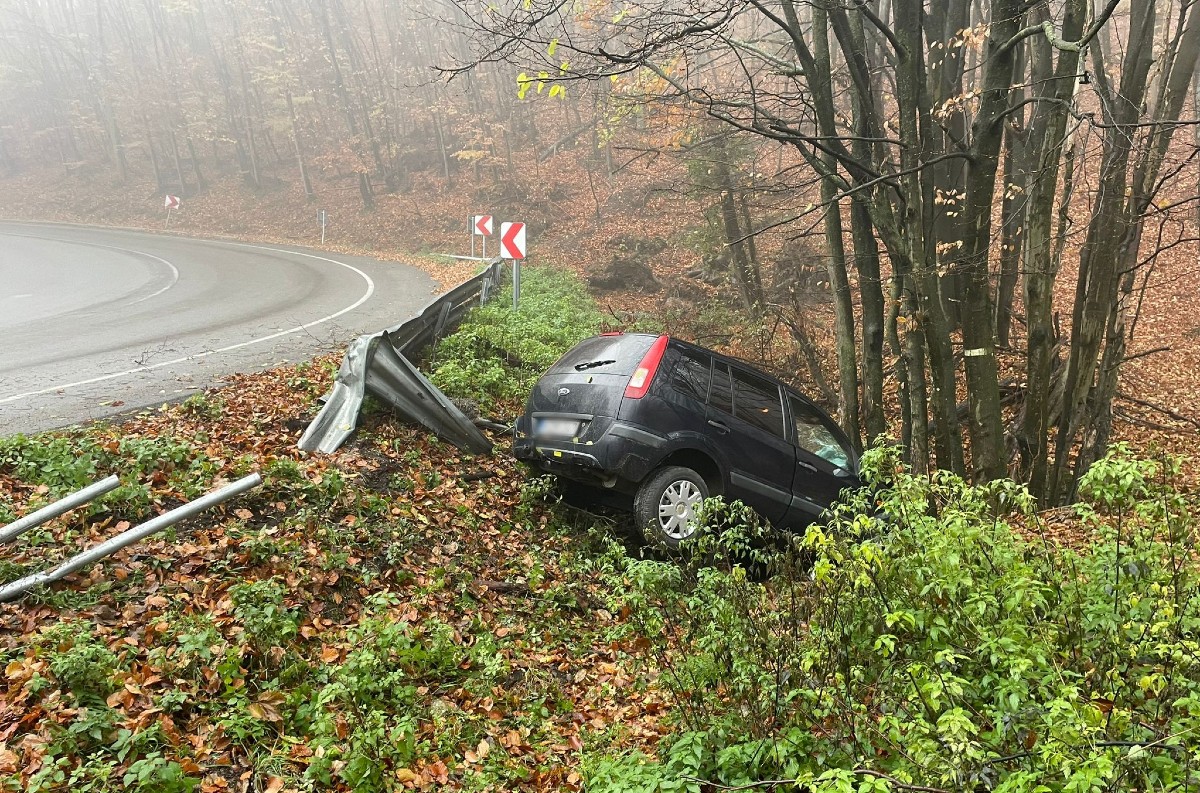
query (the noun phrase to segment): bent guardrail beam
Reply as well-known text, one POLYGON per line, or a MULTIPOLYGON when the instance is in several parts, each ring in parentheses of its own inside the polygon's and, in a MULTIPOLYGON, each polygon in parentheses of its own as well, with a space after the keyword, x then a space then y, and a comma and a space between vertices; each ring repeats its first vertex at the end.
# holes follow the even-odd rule
POLYGON ((19 536, 23 533, 86 503, 117 488, 120 483, 116 474, 106 478, 40 509, 0 529, 0 542, 7 542, 19 536))
POLYGON ((464 450, 480 454, 491 452, 492 444, 450 400, 428 381, 405 356, 418 353, 459 321, 477 295, 484 299, 493 292, 501 277, 502 260, 496 257, 483 272, 435 299, 408 321, 378 333, 361 336, 348 346, 333 387, 327 396, 322 410, 306 429, 297 445, 301 450, 331 453, 337 450, 355 430, 365 394, 370 394, 464 450))
POLYGON ((140 541, 153 534, 243 493, 258 487, 262 482, 261 474, 255 473, 241 479, 219 490, 210 493, 119 534, 65 561, 57 567, 19 579, 0 588, 0 602, 6 602, 15 598, 30 588, 54 582, 105 557, 114 552, 140 541))

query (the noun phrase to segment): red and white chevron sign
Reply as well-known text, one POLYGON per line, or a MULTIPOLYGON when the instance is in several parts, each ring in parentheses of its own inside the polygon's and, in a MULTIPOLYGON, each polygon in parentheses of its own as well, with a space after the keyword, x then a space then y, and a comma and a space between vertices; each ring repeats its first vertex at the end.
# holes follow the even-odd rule
POLYGON ((179 196, 166 195, 164 204, 165 208, 172 210, 175 209, 179 209, 181 202, 179 196))
POLYGON ((474 234, 478 236, 491 236, 493 229, 493 217, 489 215, 479 215, 473 217, 474 225, 474 234))
POLYGON ((501 224, 501 257, 511 259, 526 259, 526 235, 524 223, 507 222, 501 224))

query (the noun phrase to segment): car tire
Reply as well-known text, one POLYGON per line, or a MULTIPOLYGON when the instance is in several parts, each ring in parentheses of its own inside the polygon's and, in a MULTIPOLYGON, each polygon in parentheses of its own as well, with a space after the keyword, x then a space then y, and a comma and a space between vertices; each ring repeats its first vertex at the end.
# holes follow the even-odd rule
POLYGON ((676 547, 684 540, 694 537, 699 529, 695 512, 709 495, 709 489, 704 479, 693 469, 680 466, 671 466, 659 469, 651 474, 640 486, 634 500, 634 512, 638 523, 652 542, 661 542, 672 548, 676 547))

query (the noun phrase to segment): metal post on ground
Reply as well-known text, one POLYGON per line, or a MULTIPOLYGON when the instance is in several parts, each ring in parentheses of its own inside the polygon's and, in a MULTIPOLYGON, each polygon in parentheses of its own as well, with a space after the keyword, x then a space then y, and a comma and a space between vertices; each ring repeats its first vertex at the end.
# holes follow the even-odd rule
POLYGON ((469 234, 471 242, 471 257, 475 259, 476 251, 475 239, 476 235, 474 227, 475 216, 469 216, 468 225, 469 234))
POLYGON ((19 536, 25 532, 82 505, 86 504, 92 500, 117 488, 120 484, 117 476, 113 475, 42 508, 0 529, 0 542, 7 542, 19 536))
POLYGON ((255 473, 130 529, 123 532, 67 560, 56 568, 24 577, 0 588, 0 602, 8 602, 32 587, 52 583, 113 553, 183 520, 259 486, 262 482, 261 476, 255 473))

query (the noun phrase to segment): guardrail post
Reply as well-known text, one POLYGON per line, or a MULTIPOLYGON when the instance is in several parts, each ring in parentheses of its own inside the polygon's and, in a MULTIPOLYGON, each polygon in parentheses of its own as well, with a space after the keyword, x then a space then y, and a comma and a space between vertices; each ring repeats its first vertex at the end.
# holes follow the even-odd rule
POLYGON ((52 583, 113 553, 183 520, 259 486, 262 482, 261 474, 255 473, 239 480, 219 490, 210 493, 119 534, 69 559, 53 569, 21 578, 0 588, 0 602, 7 602, 32 587, 52 583))
POLYGON ((42 508, 0 529, 0 542, 8 542, 27 531, 80 506, 117 488, 120 483, 117 475, 113 475, 42 508))

